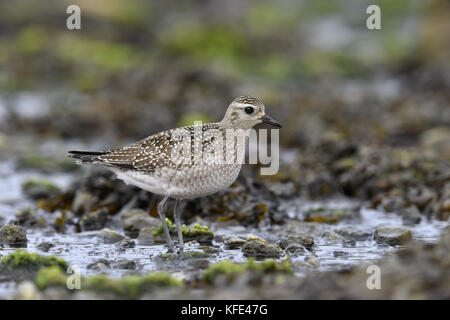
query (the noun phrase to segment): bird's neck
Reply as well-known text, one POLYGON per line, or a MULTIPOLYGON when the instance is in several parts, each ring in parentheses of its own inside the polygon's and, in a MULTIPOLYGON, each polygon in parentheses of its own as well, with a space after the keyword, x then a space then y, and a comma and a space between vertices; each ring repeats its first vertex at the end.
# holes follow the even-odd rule
POLYGON ((253 127, 253 124, 248 124, 252 126, 249 128, 244 122, 244 125, 241 124, 243 123, 238 123, 232 120, 232 119, 225 118, 217 124, 223 129, 227 129, 245 132, 245 136, 246 134, 248 137, 251 127, 253 127))

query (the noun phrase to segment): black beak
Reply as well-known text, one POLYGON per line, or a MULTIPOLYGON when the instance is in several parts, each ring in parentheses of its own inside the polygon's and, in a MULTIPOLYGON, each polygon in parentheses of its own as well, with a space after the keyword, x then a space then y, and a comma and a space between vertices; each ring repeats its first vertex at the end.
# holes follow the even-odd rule
POLYGON ((263 116, 262 121, 268 124, 272 125, 276 127, 281 128, 282 126, 279 122, 266 115, 264 115, 264 118, 263 116))

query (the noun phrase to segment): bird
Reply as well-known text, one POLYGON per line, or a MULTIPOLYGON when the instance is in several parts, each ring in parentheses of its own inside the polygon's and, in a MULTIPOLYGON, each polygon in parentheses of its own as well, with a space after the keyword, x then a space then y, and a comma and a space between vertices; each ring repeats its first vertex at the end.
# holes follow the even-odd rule
POLYGON ((173 214, 178 236, 178 246, 181 253, 184 249, 181 222, 181 212, 180 207, 181 201, 210 195, 227 188, 233 184, 240 172, 250 131, 254 126, 263 122, 279 128, 283 127, 279 122, 265 114, 265 105, 257 98, 250 96, 240 96, 229 104, 222 120, 214 123, 202 123, 163 131, 149 136, 132 144, 119 148, 102 151, 68 151, 70 157, 76 159, 78 164, 88 164, 99 165, 112 171, 120 180, 163 197, 157 207, 169 252, 175 252, 173 243, 169 234, 165 213, 166 205, 169 198, 175 199, 173 214))

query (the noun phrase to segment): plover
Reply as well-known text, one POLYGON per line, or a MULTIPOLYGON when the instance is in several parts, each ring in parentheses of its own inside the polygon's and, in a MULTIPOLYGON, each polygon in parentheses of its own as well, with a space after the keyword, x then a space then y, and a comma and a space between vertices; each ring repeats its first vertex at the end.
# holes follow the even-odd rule
POLYGON ((117 177, 126 183, 134 185, 144 190, 164 196, 158 205, 158 211, 163 227, 169 251, 175 251, 166 222, 165 213, 166 204, 169 197, 176 200, 173 214, 177 230, 179 249, 183 251, 183 241, 180 218, 181 214, 180 205, 180 200, 206 196, 228 187, 236 180, 240 171, 250 131, 255 125, 264 122, 277 127, 281 127, 280 123, 265 114, 265 107, 259 99, 248 96, 242 96, 235 99, 228 107, 222 122, 200 124, 173 129, 154 134, 135 143, 121 148, 97 152, 87 151, 69 151, 69 157, 77 159, 79 163, 101 165, 113 171, 117 177))

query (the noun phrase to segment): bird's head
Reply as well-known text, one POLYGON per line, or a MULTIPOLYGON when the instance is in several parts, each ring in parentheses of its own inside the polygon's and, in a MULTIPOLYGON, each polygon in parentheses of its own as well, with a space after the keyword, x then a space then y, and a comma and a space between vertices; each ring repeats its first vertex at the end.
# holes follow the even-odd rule
POLYGON ((258 99, 253 97, 247 96, 241 96, 232 101, 227 110, 224 119, 221 121, 229 127, 236 129, 250 129, 254 126, 260 123, 264 122, 274 126, 280 128, 282 127, 280 123, 268 116, 265 112, 265 107, 263 103, 258 99))

